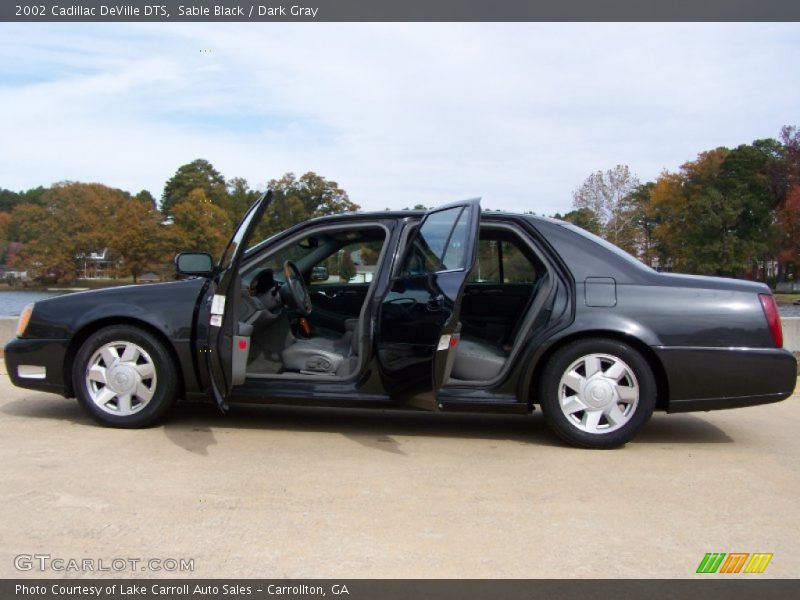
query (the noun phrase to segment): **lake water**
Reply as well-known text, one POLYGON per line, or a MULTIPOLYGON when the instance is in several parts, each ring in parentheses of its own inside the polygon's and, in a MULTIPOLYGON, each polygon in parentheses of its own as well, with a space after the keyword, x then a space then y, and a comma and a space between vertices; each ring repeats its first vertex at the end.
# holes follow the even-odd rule
MULTIPOLYGON (((5 290, 0 292, 0 317, 5 316, 18 316, 27 304, 47 298, 65 294, 70 292, 26 291, 11 291, 5 290)), ((786 305, 780 305, 779 309, 782 317, 800 317, 800 306, 786 305)))
POLYGON ((800 317, 800 305, 779 305, 779 311, 782 317, 800 317))
POLYGON ((0 316, 19 316, 26 305, 43 299, 61 295, 67 292, 29 291, 5 291, 0 291, 0 316))

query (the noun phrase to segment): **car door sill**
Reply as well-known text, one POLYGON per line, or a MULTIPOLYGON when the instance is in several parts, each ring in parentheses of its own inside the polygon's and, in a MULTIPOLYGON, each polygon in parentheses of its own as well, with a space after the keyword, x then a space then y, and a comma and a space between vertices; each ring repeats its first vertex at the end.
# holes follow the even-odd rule
POLYGON ((526 414, 532 412, 532 409, 525 403, 514 401, 466 400, 465 399, 451 400, 439 399, 439 407, 441 411, 452 412, 498 413, 507 414, 526 414))

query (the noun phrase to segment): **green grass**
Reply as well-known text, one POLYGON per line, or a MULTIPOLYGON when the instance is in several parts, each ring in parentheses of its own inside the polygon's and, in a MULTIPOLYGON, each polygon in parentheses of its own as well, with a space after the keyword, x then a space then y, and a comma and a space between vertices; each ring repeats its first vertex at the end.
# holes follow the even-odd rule
POLYGON ((800 300, 800 293, 776 293, 774 294, 777 304, 793 304, 795 301, 800 300))

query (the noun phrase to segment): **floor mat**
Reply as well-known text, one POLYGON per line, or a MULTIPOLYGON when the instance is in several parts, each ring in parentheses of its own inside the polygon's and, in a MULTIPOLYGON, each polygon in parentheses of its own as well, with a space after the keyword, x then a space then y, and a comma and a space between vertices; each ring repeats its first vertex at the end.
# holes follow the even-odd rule
POLYGON ((262 355, 258 357, 247 365, 247 374, 279 374, 282 369, 282 364, 268 359, 262 355))

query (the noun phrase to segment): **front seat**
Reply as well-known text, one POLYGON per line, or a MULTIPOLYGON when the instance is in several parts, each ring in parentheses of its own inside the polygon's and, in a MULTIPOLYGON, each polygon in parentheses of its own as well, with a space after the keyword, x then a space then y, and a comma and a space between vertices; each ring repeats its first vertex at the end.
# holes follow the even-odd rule
POLYGON ((338 338, 329 338, 321 336, 309 338, 296 338, 282 351, 281 356, 284 370, 312 374, 326 374, 344 376, 348 375, 357 367, 358 357, 358 345, 359 319, 347 319, 345 323, 345 334, 338 338))
POLYGON ((489 380, 497 376, 503 367, 507 359, 506 354, 503 350, 482 339, 462 336, 455 350, 455 356, 450 377, 461 380, 472 380, 476 381, 489 380))

